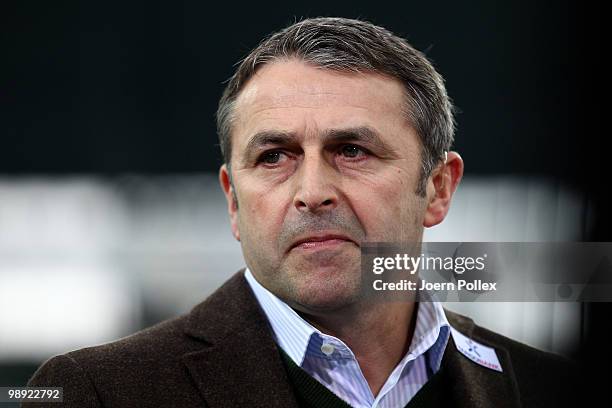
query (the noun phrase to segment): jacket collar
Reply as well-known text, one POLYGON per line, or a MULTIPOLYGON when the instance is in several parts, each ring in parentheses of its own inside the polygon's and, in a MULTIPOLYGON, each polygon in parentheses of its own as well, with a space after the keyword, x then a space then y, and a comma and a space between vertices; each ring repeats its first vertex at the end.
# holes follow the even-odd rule
MULTIPOLYGON (((240 270, 206 300, 194 308, 187 318, 184 330, 187 335, 205 343, 201 350, 185 354, 182 359, 210 408, 234 406, 293 408, 298 407, 277 347, 272 337, 272 331, 264 314, 244 277, 244 270, 240 270)), ((490 344, 497 352, 503 372, 498 372, 480 366, 463 356, 457 349, 453 341, 449 339, 441 365, 446 369, 451 383, 451 391, 456 407, 485 407, 508 408, 520 406, 518 390, 509 354, 506 349, 490 344)), ((473 320, 446 310, 446 316, 451 326, 465 335, 488 346, 487 341, 478 337, 473 320)))
POLYGON ((201 350, 184 355, 183 360, 208 405, 212 408, 231 407, 253 407, 264 406, 274 408, 290 408, 298 406, 294 396, 283 364, 266 319, 244 278, 242 270, 236 274, 206 300, 194 308, 188 317, 185 327, 185 333, 189 336, 203 341, 206 345, 201 350))
POLYGON ((512 408, 520 406, 519 392, 509 353, 505 348, 489 343, 478 335, 478 331, 473 321, 468 318, 445 309, 446 316, 451 326, 466 336, 478 342, 495 349, 503 371, 499 372, 479 365, 473 362, 459 352, 453 340, 449 339, 441 365, 446 369, 451 384, 451 391, 456 405, 460 407, 479 407, 512 408))

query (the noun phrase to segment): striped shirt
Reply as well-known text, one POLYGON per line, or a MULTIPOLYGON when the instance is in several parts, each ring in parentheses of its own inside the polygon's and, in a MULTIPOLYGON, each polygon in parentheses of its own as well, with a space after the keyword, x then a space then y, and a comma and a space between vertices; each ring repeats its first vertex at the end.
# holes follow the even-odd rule
POLYGON ((344 401, 356 408, 387 408, 404 407, 427 381, 434 374, 439 370, 450 332, 450 327, 441 305, 436 302, 422 302, 418 304, 416 324, 412 340, 407 353, 391 373, 378 395, 374 396, 363 374, 353 353, 347 345, 338 338, 324 334, 307 322, 285 303, 261 285, 247 267, 245 276, 270 323, 276 343, 295 363, 344 401))

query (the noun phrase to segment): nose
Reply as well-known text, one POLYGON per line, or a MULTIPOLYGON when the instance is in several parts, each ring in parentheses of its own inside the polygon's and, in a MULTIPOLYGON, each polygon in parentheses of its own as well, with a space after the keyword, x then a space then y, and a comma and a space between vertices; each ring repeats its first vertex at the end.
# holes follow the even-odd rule
POLYGON ((306 157, 305 154, 300 170, 296 175, 297 190, 294 199, 294 204, 297 210, 301 212, 308 212, 317 213, 334 209, 338 204, 338 200, 337 185, 335 185, 335 176, 333 168, 321 157, 306 157))

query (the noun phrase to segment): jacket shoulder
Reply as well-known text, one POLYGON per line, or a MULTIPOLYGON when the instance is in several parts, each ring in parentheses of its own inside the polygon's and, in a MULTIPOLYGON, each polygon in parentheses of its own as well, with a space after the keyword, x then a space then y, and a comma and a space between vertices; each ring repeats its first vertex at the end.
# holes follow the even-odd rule
POLYGON ((192 395, 194 391, 182 361, 183 355, 197 349, 197 342, 184 333, 183 327, 186 316, 181 316, 161 323, 110 343, 84 348, 53 357, 44 363, 35 373, 28 383, 29 386, 55 386, 64 388, 64 406, 75 407, 122 406, 133 403, 135 396, 142 398, 142 406, 148 406, 144 401, 159 401, 166 396, 159 389, 159 384, 173 384, 174 392, 184 395, 192 395))
POLYGON ((184 335, 183 327, 187 316, 181 316, 164 321, 120 339, 111 342, 89 347, 82 348, 65 354, 78 362, 82 362, 93 360, 100 362, 109 359, 116 361, 123 359, 128 359, 137 358, 146 360, 148 356, 154 357, 157 359, 163 358, 177 349, 183 349, 189 342, 188 337, 184 335))
POLYGON ((476 341, 494 349, 500 355, 506 356, 502 364, 502 369, 512 374, 518 388, 523 406, 540 406, 545 399, 554 396, 565 405, 575 398, 573 391, 579 382, 580 365, 573 360, 557 354, 541 350, 475 324, 470 318, 453 312, 446 311, 447 316, 450 324, 464 334, 476 341))
MULTIPOLYGON (((63 391, 63 406, 70 407, 98 407, 102 406, 97 393, 93 384, 89 379, 87 373, 81 368, 77 362, 67 355, 58 355, 45 362, 34 374, 27 385, 30 387, 62 387, 63 391)), ((25 407, 37 407, 41 405, 35 402, 25 402, 20 406, 25 407)))
POLYGON ((496 349, 502 349, 508 351, 513 363, 517 363, 520 366, 526 363, 530 365, 541 365, 544 367, 555 367, 576 364, 572 360, 557 354, 541 350, 503 335, 481 326, 476 323, 469 317, 447 310, 445 312, 450 324, 461 332, 477 341, 496 349))
POLYGON ((527 371, 533 374, 550 372, 557 373, 560 368, 566 370, 577 364, 568 358, 558 354, 542 350, 510 338, 481 326, 474 324, 474 338, 495 348, 499 348, 507 350, 511 358, 514 369, 520 371, 527 371))

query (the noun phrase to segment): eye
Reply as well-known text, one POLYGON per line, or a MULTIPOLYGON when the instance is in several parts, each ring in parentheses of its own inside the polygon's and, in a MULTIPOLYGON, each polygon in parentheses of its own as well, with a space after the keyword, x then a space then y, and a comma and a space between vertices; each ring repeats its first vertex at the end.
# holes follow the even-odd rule
POLYGON ((266 152, 261 155, 258 160, 258 162, 271 165, 278 164, 282 160, 285 155, 282 151, 281 151, 275 150, 277 151, 272 151, 266 152))
POLYGON ((350 145, 345 145, 340 148, 340 154, 345 157, 348 158, 352 159, 364 157, 366 156, 366 154, 365 150, 358 146, 349 144, 350 145))

